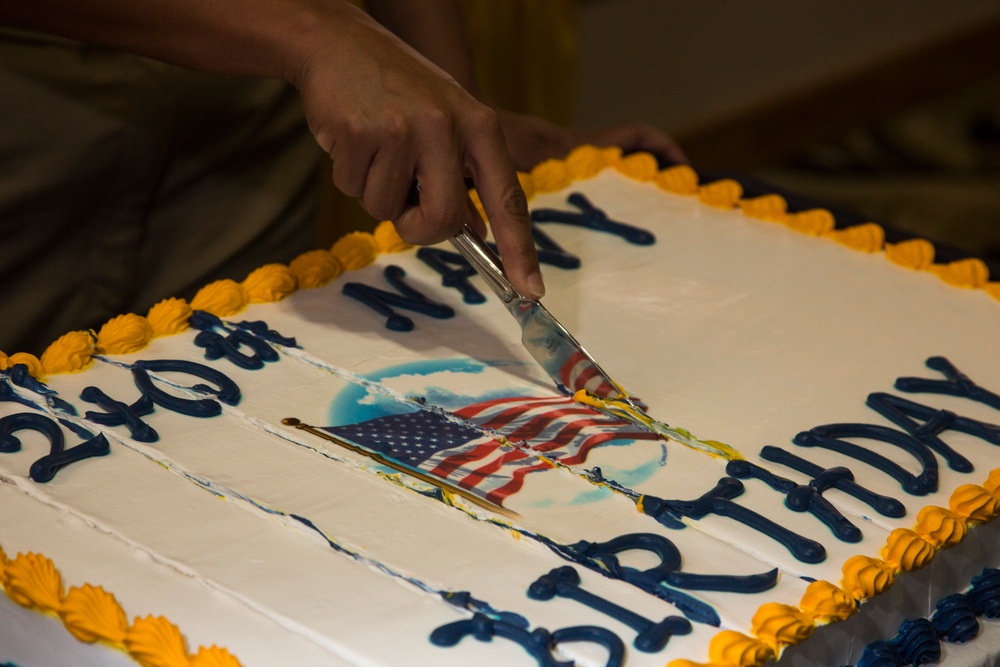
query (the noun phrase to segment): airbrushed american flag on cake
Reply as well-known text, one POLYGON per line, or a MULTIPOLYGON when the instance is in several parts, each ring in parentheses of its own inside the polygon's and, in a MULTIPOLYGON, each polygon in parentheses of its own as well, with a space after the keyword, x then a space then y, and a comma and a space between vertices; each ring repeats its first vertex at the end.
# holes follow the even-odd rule
POLYGON ((425 411, 382 417, 357 424, 326 428, 329 433, 377 450, 396 461, 428 473, 461 488, 473 489, 489 502, 502 505, 505 499, 522 487, 525 474, 549 469, 551 464, 523 450, 509 446, 483 429, 509 431, 508 441, 531 441, 531 452, 557 452, 562 465, 584 464, 591 449, 614 441, 656 440, 659 436, 640 426, 624 424, 618 419, 599 414, 567 397, 545 397, 535 398, 507 397, 489 400, 456 410, 453 414, 466 423, 441 419, 438 415, 425 411))
POLYGON ((791 208, 780 196, 749 192, 732 180, 701 181, 689 167, 660 168, 649 155, 585 147, 524 175, 549 290, 546 305, 645 409, 640 413, 589 396, 565 396, 522 348, 517 325, 456 254, 444 248, 408 249, 387 225, 235 281, 208 284, 190 303, 175 299, 109 322, 97 332, 70 332, 41 355, 0 354, 0 647, 0 661, 16 665, 399 665, 760 665, 777 658, 792 665, 903 664, 946 658, 949 664, 991 664, 997 597, 1000 420, 1000 289, 978 259, 936 263, 926 240, 888 242, 876 224, 839 228, 828 210, 791 208))

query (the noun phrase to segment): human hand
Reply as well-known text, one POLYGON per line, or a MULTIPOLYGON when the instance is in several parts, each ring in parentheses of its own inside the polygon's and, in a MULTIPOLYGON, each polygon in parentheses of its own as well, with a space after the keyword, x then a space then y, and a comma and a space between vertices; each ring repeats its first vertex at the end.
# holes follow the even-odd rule
POLYGON ((630 123, 589 130, 576 130, 567 128, 534 116, 506 111, 500 111, 499 116, 511 157, 517 170, 527 171, 544 160, 565 157, 573 149, 586 143, 601 146, 617 146, 628 152, 643 151, 648 152, 664 162, 677 163, 687 162, 683 152, 673 139, 654 127, 641 123, 630 123))
POLYGON ((450 238, 465 222, 483 228, 467 195, 466 177, 474 183, 486 212, 509 279, 520 293, 540 298, 544 291, 531 232, 526 199, 517 179, 496 112, 475 99, 445 73, 363 13, 345 5, 338 8, 325 30, 314 31, 301 66, 293 80, 302 96, 306 116, 315 138, 333 160, 333 182, 344 193, 360 200, 363 207, 376 218, 393 220, 402 239, 414 244, 431 244, 450 238), (417 203, 409 197, 416 180, 422 192, 417 203))

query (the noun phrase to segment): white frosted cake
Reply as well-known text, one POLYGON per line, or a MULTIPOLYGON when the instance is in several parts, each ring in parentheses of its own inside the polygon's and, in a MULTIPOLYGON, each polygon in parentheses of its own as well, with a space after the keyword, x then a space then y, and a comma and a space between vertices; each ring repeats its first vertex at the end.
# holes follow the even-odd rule
POLYGON ((646 411, 638 416, 609 403, 565 395, 524 350, 516 323, 450 248, 407 249, 388 225, 247 277, 206 286, 191 303, 169 299, 144 316, 122 315, 95 332, 71 332, 41 355, 0 354, 0 623, 0 665, 312 666, 479 665, 760 665, 777 658, 790 665, 899 664, 937 657, 951 664, 993 664, 1000 560, 1000 426, 1000 288, 977 260, 934 265, 932 245, 920 240, 887 245, 876 224, 838 230, 826 210, 788 212, 779 196, 745 198, 734 180, 700 184, 689 167, 659 170, 651 156, 584 147, 523 177, 546 260, 547 307, 646 411))

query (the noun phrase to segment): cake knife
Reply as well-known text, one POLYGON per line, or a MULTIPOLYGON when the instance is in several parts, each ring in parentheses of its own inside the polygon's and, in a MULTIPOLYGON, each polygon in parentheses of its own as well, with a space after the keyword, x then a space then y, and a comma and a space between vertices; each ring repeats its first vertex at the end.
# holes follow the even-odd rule
POLYGON ((642 413, 620 386, 610 378, 594 359, 539 301, 525 297, 514 288, 506 276, 500 259, 472 228, 466 225, 450 241, 500 299, 522 328, 522 344, 558 386, 573 394, 583 389, 599 398, 622 402, 642 413))

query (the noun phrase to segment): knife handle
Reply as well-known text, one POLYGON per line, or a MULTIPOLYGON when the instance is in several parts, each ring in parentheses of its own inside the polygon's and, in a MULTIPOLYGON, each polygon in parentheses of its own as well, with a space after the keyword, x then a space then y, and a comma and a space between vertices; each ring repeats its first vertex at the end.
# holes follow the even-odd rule
POLYGON ((466 224, 450 241, 504 303, 508 304, 515 299, 524 298, 513 287, 505 275, 501 260, 475 231, 466 224))

